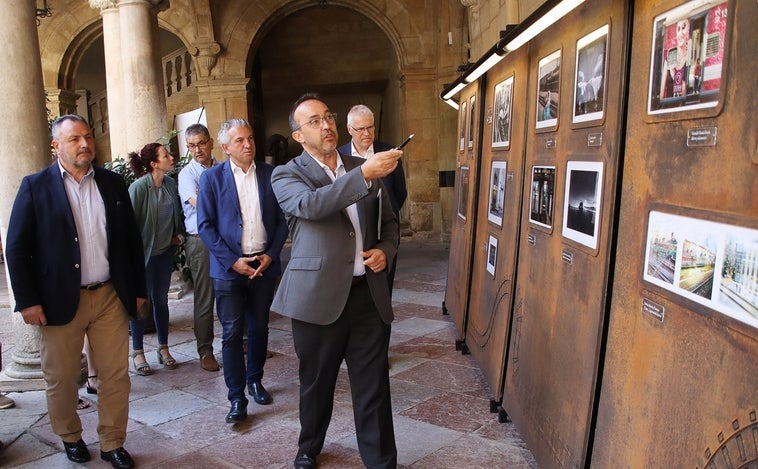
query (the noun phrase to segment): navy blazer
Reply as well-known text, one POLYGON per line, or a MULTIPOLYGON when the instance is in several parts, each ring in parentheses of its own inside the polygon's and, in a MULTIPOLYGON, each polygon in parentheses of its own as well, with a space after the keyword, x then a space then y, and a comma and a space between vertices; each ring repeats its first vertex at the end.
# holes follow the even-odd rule
MULTIPOLYGON (((15 311, 41 304, 49 325, 65 325, 74 318, 79 304, 81 279, 79 238, 59 167, 56 162, 49 167, 22 180, 11 213, 6 240, 6 261, 16 302, 15 311)), ((136 317, 136 298, 147 298, 141 238, 123 177, 104 168, 94 167, 94 178, 104 203, 111 280, 120 299, 131 316, 136 317)))
MULTIPOLYGON (((395 170, 381 179, 389 195, 393 211, 399 219, 399 213, 407 197, 407 190, 404 171, 402 161, 398 159, 398 164, 395 170)), ((374 153, 391 150, 394 146, 378 141, 373 141, 374 153)), ((352 156, 351 147, 351 142, 349 142, 337 149, 343 155, 352 156)))
MULTIPOLYGON (((201 175, 197 200, 198 233, 210 252, 210 276, 217 279, 234 280, 239 274, 231 267, 243 254, 241 245, 242 229, 242 218, 236 186, 229 160, 205 170, 201 175)), ((271 174, 274 166, 260 162, 255 162, 256 167, 255 171, 258 184, 259 202, 267 238, 265 253, 271 257, 273 262, 262 274, 267 277, 278 276, 281 272, 280 253, 288 235, 286 221, 271 187, 271 174)))

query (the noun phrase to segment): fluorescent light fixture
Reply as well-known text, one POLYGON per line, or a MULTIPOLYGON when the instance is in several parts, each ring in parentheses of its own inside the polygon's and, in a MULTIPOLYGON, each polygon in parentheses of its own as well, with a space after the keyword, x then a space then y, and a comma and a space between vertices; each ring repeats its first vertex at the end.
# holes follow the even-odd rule
POLYGON ((561 2, 528 26, 525 30, 504 46, 506 52, 511 52, 519 48, 553 24, 586 0, 563 0, 561 2))
POLYGON ((467 86, 467 83, 460 81, 451 89, 445 92, 441 96, 443 100, 448 100, 454 96, 460 91, 467 86))
POLYGON ((443 101, 452 107, 456 110, 460 109, 459 108, 459 104, 451 99, 446 99, 443 101))
POLYGON ((472 83, 494 66, 496 64, 504 58, 504 55, 500 55, 496 47, 491 50, 491 54, 485 60, 475 64, 473 69, 469 74, 464 75, 464 79, 466 83, 472 83))

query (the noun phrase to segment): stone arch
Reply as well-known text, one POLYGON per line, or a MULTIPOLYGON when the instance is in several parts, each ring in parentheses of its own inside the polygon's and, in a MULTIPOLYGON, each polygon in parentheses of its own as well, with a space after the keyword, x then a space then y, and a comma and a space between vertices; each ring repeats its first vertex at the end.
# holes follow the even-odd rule
POLYGON ((43 71, 43 81, 47 87, 55 87, 68 90, 73 89, 75 76, 82 55, 95 40, 102 35, 102 22, 98 11, 94 10, 85 2, 70 2, 65 9, 56 9, 53 16, 44 20, 38 28, 43 71))
MULTIPOLYGON (((313 0, 297 0, 283 5, 279 4, 262 5, 244 0, 229 0, 229 5, 214 18, 213 23, 217 26, 222 25, 224 33, 216 40, 227 47, 219 59, 220 71, 224 76, 244 77, 250 68, 250 50, 255 50, 271 27, 284 17, 297 11, 314 6, 313 0)), ((365 16, 375 23, 386 35, 393 47, 400 68, 419 65, 424 54, 424 42, 412 16, 406 6, 395 0, 384 2, 376 0, 330 0, 328 6, 338 6, 353 10, 365 16), (392 21, 403 17, 403 21, 392 21)))

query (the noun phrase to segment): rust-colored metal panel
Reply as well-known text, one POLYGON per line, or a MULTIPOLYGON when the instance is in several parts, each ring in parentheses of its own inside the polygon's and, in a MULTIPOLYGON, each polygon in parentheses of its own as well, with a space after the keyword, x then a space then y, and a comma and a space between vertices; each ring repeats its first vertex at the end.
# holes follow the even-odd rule
MULTIPOLYGON (((728 315, 718 309, 722 303, 708 302, 726 293, 723 288, 689 295, 678 276, 685 270, 686 252, 666 258, 676 262, 657 272, 646 258, 654 245, 648 233, 652 211, 683 217, 659 243, 672 245, 672 252, 685 251, 687 244, 671 243, 688 220, 721 223, 720 228, 712 229, 700 222, 704 230, 687 235, 717 238, 734 226, 754 231, 745 238, 746 253, 758 243, 758 128, 755 121, 757 86, 756 56, 758 5, 753 1, 682 2, 674 1, 636 2, 631 63, 631 80, 617 253, 604 373, 599 401, 592 465, 597 468, 619 467, 758 468, 758 328, 750 323, 750 299, 743 314, 728 315), (655 70, 665 57, 673 57, 676 27, 690 30, 690 39, 683 47, 692 51, 686 90, 678 100, 673 98, 669 109, 657 104, 662 101, 655 70), (703 83, 696 89, 694 65, 699 52, 708 60, 703 83), (697 35, 705 34, 703 48, 697 35), (662 39, 670 34, 672 46, 662 39)), ((714 278, 729 274, 727 264, 713 271, 714 278)), ((755 290, 758 286, 755 274, 742 280, 755 290)), ((744 262, 756 269, 756 260, 744 262)), ((753 311, 758 303, 753 295, 753 311)))
POLYGON ((588 461, 606 317, 612 243, 615 221, 622 130, 628 24, 626 0, 587 2, 531 41, 528 59, 528 88, 526 164, 513 319, 502 406, 516 424, 541 467, 570 468, 585 467, 588 461))
POLYGON ((458 134, 459 145, 456 150, 455 212, 451 229, 450 252, 445 298, 445 308, 453 317, 460 341, 464 337, 467 318, 470 281, 471 247, 476 219, 475 205, 479 167, 477 154, 479 142, 475 134, 479 124, 478 115, 478 83, 471 83, 460 95, 459 121, 458 134))
POLYGON ((481 176, 479 182, 479 196, 476 202, 477 222, 475 229, 471 288, 465 337, 466 345, 480 367, 489 386, 494 401, 501 400, 505 369, 506 350, 515 281, 524 171, 525 127, 524 113, 526 106, 528 68, 527 49, 523 48, 507 56, 488 72, 482 102, 484 113, 482 143, 481 176))

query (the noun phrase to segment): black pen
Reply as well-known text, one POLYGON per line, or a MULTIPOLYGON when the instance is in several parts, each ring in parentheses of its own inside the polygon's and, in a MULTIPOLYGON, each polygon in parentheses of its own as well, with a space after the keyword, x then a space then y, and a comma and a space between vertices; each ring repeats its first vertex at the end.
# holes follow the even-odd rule
POLYGON ((399 146, 395 147, 395 150, 400 150, 404 148, 413 138, 415 134, 412 134, 408 136, 399 146))

